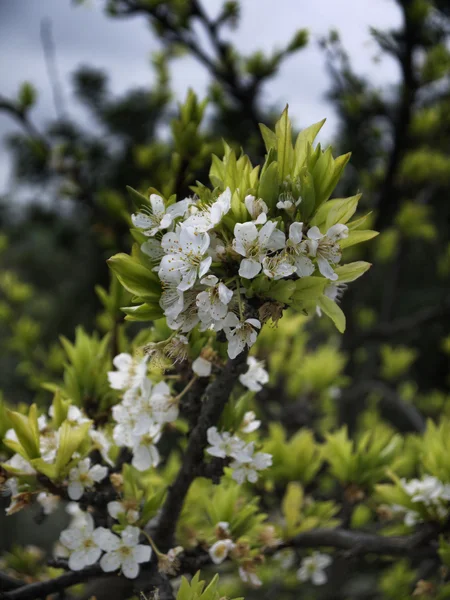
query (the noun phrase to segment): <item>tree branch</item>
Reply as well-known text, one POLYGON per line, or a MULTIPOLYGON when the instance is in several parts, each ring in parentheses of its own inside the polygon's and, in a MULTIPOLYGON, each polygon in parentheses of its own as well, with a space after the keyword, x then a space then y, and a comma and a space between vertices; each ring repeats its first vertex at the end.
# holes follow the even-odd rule
POLYGON ((418 531, 410 535, 402 536, 383 536, 375 534, 338 529, 316 529, 301 533, 283 547, 307 548, 328 547, 350 551, 353 556, 374 553, 400 556, 414 553, 424 556, 436 556, 437 549, 429 546, 428 542, 436 538, 437 532, 435 525, 427 524, 418 531))
POLYGON ((164 504, 154 537, 156 544, 164 549, 170 547, 178 519, 183 506, 185 497, 191 484, 197 476, 199 466, 203 461, 203 455, 207 442, 207 430, 217 423, 226 404, 239 374, 245 369, 247 354, 245 350, 239 354, 237 358, 228 361, 220 374, 207 387, 202 399, 202 408, 197 424, 192 431, 180 470, 175 481, 169 489, 167 498, 164 504))
POLYGON ((94 577, 105 575, 111 575, 108 573, 104 573, 99 565, 97 564, 88 567, 80 571, 71 571, 51 580, 24 585, 16 589, 0 593, 0 600, 34 600, 37 598, 44 598, 48 595, 63 591, 67 588, 77 584, 82 583, 94 577))

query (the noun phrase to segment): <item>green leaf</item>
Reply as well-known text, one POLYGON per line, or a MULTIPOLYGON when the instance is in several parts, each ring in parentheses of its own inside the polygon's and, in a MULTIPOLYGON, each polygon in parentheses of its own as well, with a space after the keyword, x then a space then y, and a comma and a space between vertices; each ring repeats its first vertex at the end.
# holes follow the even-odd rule
POLYGON ((29 459, 33 459, 40 456, 39 439, 39 432, 37 424, 37 410, 36 405, 31 405, 28 417, 20 413, 8 410, 7 415, 10 421, 19 441, 26 453, 29 459))
POLYGON ((293 164, 294 154, 292 143, 292 128, 290 120, 288 116, 288 108, 287 105, 275 127, 275 131, 277 140, 277 158, 279 175, 281 180, 284 180, 291 172, 293 164))
POLYGON ((318 305, 323 311, 326 315, 330 317, 333 322, 340 333, 344 333, 346 325, 346 320, 345 315, 339 306, 332 300, 327 296, 323 295, 318 298, 318 305))
POLYGON ((358 262, 349 263, 345 265, 335 268, 335 272, 338 276, 338 283, 348 283, 354 281, 364 274, 372 265, 370 263, 363 261, 356 261, 358 262))
POLYGON ((295 290, 292 297, 292 303, 296 305, 300 308, 304 308, 306 310, 316 305, 319 298, 322 294, 328 282, 325 278, 310 276, 301 278, 295 282, 295 290))
POLYGON ((270 297, 277 301, 288 305, 291 301, 293 293, 296 289, 294 281, 289 280, 287 281, 277 281, 273 283, 267 293, 270 297))
POLYGON ((356 211, 361 194, 352 197, 341 199, 334 199, 323 204, 319 208, 311 221, 311 225, 315 225, 321 228, 322 226, 325 231, 335 224, 346 224, 356 211))
POLYGON ((314 185, 314 180, 312 174, 306 169, 300 173, 301 193, 302 200, 300 204, 300 211, 301 215, 304 220, 308 219, 313 212, 315 207, 316 201, 316 197, 314 185))
POLYGON ((274 208, 277 202, 279 193, 278 162, 272 162, 262 173, 260 180, 258 192, 258 196, 264 200, 269 208, 274 208))
POLYGON ((124 320, 130 321, 134 321, 138 322, 145 321, 152 321, 157 320, 163 317, 163 312, 159 304, 153 303, 147 303, 137 306, 122 307, 121 310, 127 315, 124 320))
POLYGON ((29 461, 35 470, 45 475, 51 479, 57 479, 57 470, 55 464, 50 464, 45 461, 41 458, 36 458, 29 461))
POLYGON ((59 389, 55 393, 54 398, 52 404, 53 411, 53 415, 52 422, 55 429, 58 429, 65 420, 66 420, 69 408, 71 404, 70 400, 63 400, 60 393, 59 389))
POLYGON ((85 439, 88 438, 88 432, 92 424, 91 421, 84 423, 78 427, 73 428, 66 420, 59 429, 59 445, 56 458, 55 465, 57 476, 61 474, 64 468, 85 439))
POLYGON ((135 206, 136 210, 140 210, 142 208, 151 206, 148 198, 130 186, 125 186, 132 200, 134 206, 135 206))
POLYGON ((312 144, 320 130, 327 119, 324 119, 310 126, 299 133, 296 140, 294 152, 295 160, 295 174, 297 174, 304 165, 307 157, 308 149, 308 144, 312 144))
POLYGON ((301 507, 302 509, 304 495, 302 486, 297 483, 292 482, 288 484, 286 492, 282 501, 282 513, 284 517, 286 525, 286 534, 288 538, 294 535, 297 526, 300 519, 301 507))
POLYGON ((277 138, 275 133, 264 124, 260 123, 259 125, 262 136, 265 144, 266 150, 268 152, 273 148, 277 148, 277 138))
POLYGON ((348 237, 343 239, 338 242, 342 249, 364 242, 369 240, 379 235, 379 232, 371 230, 354 230, 350 231, 348 237))
POLYGON ((107 262, 110 267, 122 285, 131 293, 146 300, 155 301, 159 301, 161 294, 161 289, 159 281, 156 275, 151 271, 140 264, 135 258, 123 253, 119 253, 110 258, 107 262))

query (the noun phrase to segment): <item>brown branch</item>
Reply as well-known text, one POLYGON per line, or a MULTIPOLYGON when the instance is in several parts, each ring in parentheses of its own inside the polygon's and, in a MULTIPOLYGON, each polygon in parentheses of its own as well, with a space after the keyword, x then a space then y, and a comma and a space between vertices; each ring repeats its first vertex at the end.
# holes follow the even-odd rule
POLYGON ((88 567, 80 571, 69 572, 51 580, 24 585, 16 589, 4 593, 0 593, 0 600, 33 600, 37 598, 44 598, 49 595, 62 591, 74 585, 85 582, 93 577, 104 575, 110 575, 102 571, 101 566, 97 564, 88 567))
POLYGON ((202 399, 202 408, 199 419, 190 436, 182 464, 176 479, 169 489, 154 536, 156 544, 163 549, 169 548, 171 546, 178 519, 182 509, 186 495, 191 484, 197 476, 198 470, 203 461, 204 450, 207 444, 207 430, 217 423, 229 398, 238 376, 245 368, 247 353, 246 351, 239 353, 237 358, 228 361, 220 374, 207 387, 202 399))
POLYGON ((307 548, 330 547, 350 551, 352 556, 370 554, 403 556, 404 555, 419 554, 423 556, 435 556, 438 549, 429 545, 430 541, 436 539, 438 532, 435 526, 431 524, 427 524, 418 531, 410 535, 400 536, 383 536, 364 532, 350 531, 343 529, 316 529, 301 533, 283 547, 307 548))

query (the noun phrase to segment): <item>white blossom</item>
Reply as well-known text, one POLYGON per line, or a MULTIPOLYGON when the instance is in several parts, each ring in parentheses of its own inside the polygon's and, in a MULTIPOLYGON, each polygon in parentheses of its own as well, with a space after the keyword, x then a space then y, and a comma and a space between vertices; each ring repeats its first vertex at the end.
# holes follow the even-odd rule
POLYGON ((256 392, 260 391, 263 385, 269 381, 269 375, 264 367, 264 363, 250 356, 247 360, 248 369, 246 373, 239 375, 239 382, 250 390, 256 392))
POLYGON ((206 318, 210 318, 213 320, 219 320, 224 318, 227 314, 228 310, 228 306, 233 296, 233 291, 219 281, 217 277, 210 275, 210 276, 203 278, 200 283, 209 287, 209 289, 199 293, 196 298, 196 304, 199 310, 199 317, 203 322, 206 318))
POLYGON ((214 564, 221 564, 227 557, 229 553, 236 545, 229 539, 223 539, 216 542, 210 547, 209 552, 210 557, 214 564))
POLYGON ((230 188, 227 188, 217 199, 213 204, 204 210, 200 210, 193 214, 183 223, 183 227, 193 227, 197 233, 205 233, 217 226, 225 215, 229 212, 231 205, 231 198, 232 196, 230 188))
POLYGON ((145 471, 151 467, 155 467, 158 465, 160 458, 156 444, 159 440, 161 436, 161 430, 160 425, 154 424, 147 433, 141 436, 133 448, 133 455, 132 464, 138 471, 145 471))
POLYGON ((311 275, 315 269, 313 262, 307 255, 309 249, 306 241, 303 241, 303 223, 299 222, 295 222, 290 225, 289 232, 289 237, 286 244, 287 252, 299 277, 303 277, 311 275))
POLYGON ((114 534, 108 529, 101 527, 95 531, 95 538, 100 548, 107 553, 101 558, 100 565, 103 571, 108 572, 117 571, 120 567, 125 577, 132 579, 136 578, 139 572, 139 564, 147 562, 150 560, 152 552, 150 546, 139 544, 140 529, 136 527, 128 526, 121 532, 121 538, 114 534))
POLYGON ((252 442, 245 446, 236 456, 236 458, 230 465, 233 471, 232 477, 237 483, 242 484, 247 480, 251 483, 255 483, 258 479, 258 471, 268 468, 272 463, 272 457, 270 454, 261 452, 254 453, 254 443, 252 442))
POLYGON ((212 456, 219 457, 219 458, 234 457, 238 456, 240 451, 244 448, 245 444, 239 437, 232 435, 228 432, 219 433, 216 427, 210 427, 207 431, 207 440, 210 445, 205 451, 212 456))
POLYGON ((263 272, 268 278, 276 280, 288 277, 294 273, 295 273, 296 269, 295 265, 289 260, 289 255, 285 253, 273 256, 267 256, 264 258, 262 263, 263 267, 263 272))
POLYGON ((268 207, 266 203, 261 199, 257 199, 252 195, 246 195, 244 202, 246 207, 255 225, 263 225, 267 220, 268 207))
POLYGON ((86 513, 84 519, 84 523, 75 528, 70 528, 61 532, 60 541, 70 552, 68 564, 71 570, 77 571, 95 563, 100 557, 102 552, 96 540, 96 533, 98 529, 94 531, 94 524, 92 516, 86 513))
POLYGON ((114 519, 118 520, 122 516, 124 517, 128 524, 132 525, 139 520, 139 513, 136 509, 134 504, 129 506, 128 506, 126 502, 114 501, 110 501, 107 506, 108 514, 114 519))
POLYGON ((56 495, 50 494, 46 492, 40 492, 37 496, 36 500, 41 506, 45 515, 51 514, 58 508, 60 501, 60 497, 56 495))
POLYGON ((326 583, 327 579, 325 569, 332 563, 332 559, 329 555, 318 552, 314 552, 311 556, 307 557, 302 560, 300 568, 297 572, 297 577, 300 581, 305 582, 309 580, 315 585, 322 585, 326 583))
POLYGON ((126 353, 122 353, 113 358, 113 364, 117 370, 108 372, 108 380, 112 389, 121 390, 126 390, 140 386, 143 380, 145 379, 147 371, 147 363, 145 358, 140 360, 137 359, 126 353))
POLYGON ((261 325, 260 321, 256 319, 250 318, 242 322, 237 317, 234 313, 228 313, 223 326, 228 343, 228 355, 232 360, 241 353, 247 345, 249 348, 256 342, 257 336, 255 329, 260 329, 261 325))
POLYGON ((5 463, 13 472, 17 472, 19 474, 25 474, 32 475, 36 474, 36 472, 29 462, 20 455, 16 453, 9 459, 5 463))
POLYGON ((192 369, 195 374, 199 377, 208 377, 211 375, 212 367, 212 363, 203 357, 200 356, 192 362, 192 369))
POLYGON ((290 212, 294 206, 294 203, 290 200, 281 200, 277 202, 276 207, 281 210, 286 210, 284 211, 290 212))
POLYGON ((163 198, 156 194, 150 194, 150 201, 151 209, 140 209, 143 211, 131 216, 132 221, 134 226, 142 230, 144 234, 150 237, 155 236, 158 231, 169 228, 176 218, 184 216, 191 201, 187 199, 173 204, 166 208, 163 198))
POLYGON ((276 228, 276 222, 268 221, 259 231, 254 223, 250 222, 236 224, 234 230, 233 248, 239 254, 245 258, 240 262, 239 275, 247 279, 252 279, 258 275, 262 268, 261 264, 268 252, 282 249, 285 245, 285 234, 276 228))
POLYGON ((192 227, 188 227, 182 226, 177 232, 165 234, 162 239, 161 243, 164 249, 167 253, 162 259, 159 267, 158 274, 160 279, 167 282, 178 281, 178 291, 185 291, 193 287, 197 279, 197 276, 202 277, 208 272, 212 261, 211 257, 203 258, 209 247, 210 239, 208 233, 199 233, 192 227))
POLYGON ((348 237, 348 226, 341 224, 335 224, 327 230, 326 234, 322 234, 317 226, 310 228, 307 234, 308 239, 306 241, 309 256, 316 258, 319 270, 322 275, 328 279, 335 281, 338 277, 330 264, 337 264, 341 258, 341 249, 337 242, 342 239, 348 237))
POLYGON ((107 468, 100 465, 95 465, 91 467, 91 462, 90 458, 85 458, 78 463, 78 465, 70 470, 69 476, 68 495, 73 500, 79 500, 83 494, 85 490, 94 487, 95 483, 102 481, 107 476, 107 468))
POLYGON ((85 523, 86 523, 86 519, 90 514, 85 512, 80 508, 79 502, 68 502, 65 508, 66 513, 70 515, 71 519, 69 527, 70 529, 84 527, 85 523))
POLYGON ((255 431, 261 426, 261 421, 256 419, 256 414, 252 411, 247 411, 244 415, 242 423, 240 429, 243 433, 250 433, 255 431))
POLYGON ((247 569, 241 565, 239 568, 239 575, 242 581, 256 588, 260 587, 262 584, 262 582, 257 575, 254 570, 247 569))
POLYGON ((90 428, 89 435, 91 439, 94 443, 95 447, 100 453, 104 461, 111 466, 113 466, 113 462, 109 456, 109 452, 111 448, 111 443, 106 434, 99 429, 90 428))

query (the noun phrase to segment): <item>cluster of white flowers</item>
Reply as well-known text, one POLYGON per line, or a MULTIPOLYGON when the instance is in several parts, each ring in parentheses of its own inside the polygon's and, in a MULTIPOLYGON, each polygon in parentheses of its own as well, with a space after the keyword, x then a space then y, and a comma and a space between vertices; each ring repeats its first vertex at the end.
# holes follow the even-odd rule
MULTIPOLYGON (((433 476, 427 475, 420 479, 413 479, 409 481, 402 479, 401 482, 403 488, 410 498, 412 502, 420 504, 425 510, 430 518, 436 518, 440 520, 447 518, 449 514, 450 488, 450 484, 444 484, 437 478, 433 476)), ((405 508, 399 505, 395 505, 391 508, 396 512, 400 512, 404 513, 404 521, 407 526, 412 526, 424 520, 419 511, 411 510, 405 510, 405 508)))
POLYGON ((329 555, 318 552, 314 552, 312 555, 307 557, 302 560, 300 567, 297 572, 297 578, 303 582, 311 581, 315 585, 322 585, 326 583, 327 579, 325 571, 326 568, 331 565, 332 559, 329 555))
POLYGON ((69 557, 68 563, 71 570, 77 571, 97 562, 102 554, 100 565, 103 571, 110 572, 120 569, 126 578, 135 579, 139 572, 139 564, 150 561, 152 551, 150 546, 139 544, 140 529, 136 527, 128 526, 121 532, 121 537, 117 536, 108 529, 102 527, 94 528, 94 522, 92 516, 88 513, 83 513, 77 517, 77 522, 60 534, 60 541, 64 548, 68 551, 69 557))
POLYGON ((316 225, 304 232, 302 222, 290 222, 287 235, 279 228, 281 222, 295 219, 295 208, 302 200, 277 202, 273 221, 269 219, 269 208, 263 200, 248 194, 244 202, 248 216, 247 222, 235 223, 232 240, 222 221, 231 209, 232 192, 228 188, 209 204, 192 197, 168 206, 158 194, 151 194, 149 206, 132 216, 133 225, 149 238, 140 248, 152 261, 162 285, 160 304, 170 328, 188 334, 197 324, 201 330, 211 329, 224 332, 228 342, 228 353, 231 359, 254 344, 261 324, 257 318, 244 318, 241 300, 247 282, 260 275, 275 280, 296 276, 301 277, 311 275, 317 267, 321 274, 332 282, 338 279, 333 267, 341 259, 341 250, 338 241, 348 236, 347 225, 335 224, 323 234, 316 225), (228 274, 232 265, 236 265, 235 273, 224 282, 219 278, 225 269, 216 269, 215 265, 226 262, 228 274))
POLYGON ((172 395, 169 387, 164 381, 154 384, 147 376, 147 364, 145 359, 139 360, 128 354, 121 354, 115 357, 113 363, 117 370, 108 374, 111 386, 124 392, 122 401, 113 407, 112 414, 116 423, 113 433, 114 441, 118 447, 126 447, 132 450, 133 454, 132 465, 141 472, 158 465, 160 458, 156 444, 160 439, 164 424, 175 421, 178 416, 178 403, 172 395))
MULTIPOLYGON (((211 545, 209 549, 209 555, 213 563, 217 565, 222 563, 233 551, 236 547, 235 541, 233 542, 230 530, 230 526, 228 522, 221 521, 215 526, 216 536, 219 539, 211 545)), ((259 587, 262 583, 255 571, 253 565, 241 565, 239 568, 239 574, 242 581, 249 584, 254 587, 259 587)))
MULTIPOLYGON (((79 461, 78 465, 72 468, 69 474, 68 489, 68 494, 71 499, 78 500, 83 494, 85 490, 94 487, 95 483, 99 482, 107 476, 107 468, 100 465, 91 466, 89 457, 79 461)), ((44 414, 38 417, 39 443, 41 459, 48 464, 54 464, 56 459, 60 443, 60 428, 56 429, 52 426, 51 420, 54 416, 54 408, 52 405, 48 412, 48 416, 44 414)), ((91 425, 88 433, 95 448, 99 450, 106 463, 113 465, 109 455, 111 444, 105 432, 91 425)), ((6 467, 18 475, 33 475, 37 473, 32 465, 23 457, 17 453, 5 462, 6 467)), ((41 506, 44 514, 48 515, 54 512, 57 508, 60 500, 58 496, 41 491, 36 497, 37 501, 41 506)), ((90 421, 78 407, 71 405, 68 409, 66 420, 73 428, 90 421)), ((12 497, 10 506, 6 510, 7 514, 14 512, 16 505, 15 498, 19 493, 18 478, 13 476, 7 480, 8 487, 12 497)), ((18 443, 18 439, 14 429, 9 429, 5 435, 5 439, 18 443)), ((74 452, 72 459, 82 458, 74 452)))
MULTIPOLYGON (((272 463, 272 457, 269 453, 255 452, 255 446, 254 442, 247 443, 236 435, 232 435, 228 432, 219 433, 216 427, 210 427, 207 432, 207 440, 210 445, 205 451, 212 456, 222 458, 232 458, 233 460, 230 465, 232 471, 232 478, 241 485, 247 480, 254 484, 258 479, 258 471, 268 468, 272 463)), ((258 424, 253 430, 259 426, 259 421, 258 424)))

